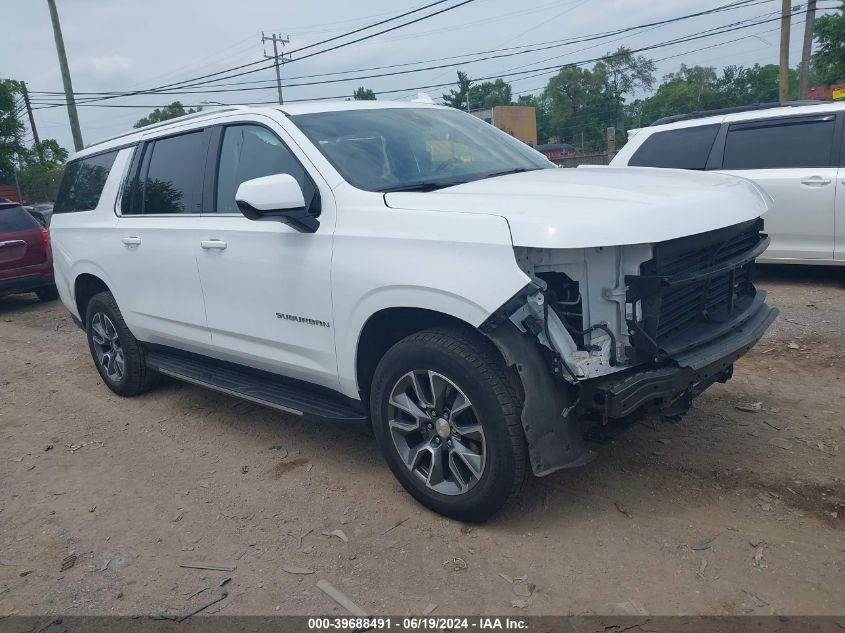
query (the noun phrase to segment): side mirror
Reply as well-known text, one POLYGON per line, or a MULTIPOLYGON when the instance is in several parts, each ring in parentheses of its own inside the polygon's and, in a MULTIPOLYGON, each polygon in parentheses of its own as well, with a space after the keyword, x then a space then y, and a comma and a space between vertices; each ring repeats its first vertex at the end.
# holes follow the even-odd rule
POLYGON ((302 190, 298 182, 290 174, 277 174, 244 181, 239 186, 235 196, 236 204, 243 215, 251 220, 274 220, 289 224, 298 230, 304 232, 315 232, 319 226, 319 221, 307 210, 302 190))

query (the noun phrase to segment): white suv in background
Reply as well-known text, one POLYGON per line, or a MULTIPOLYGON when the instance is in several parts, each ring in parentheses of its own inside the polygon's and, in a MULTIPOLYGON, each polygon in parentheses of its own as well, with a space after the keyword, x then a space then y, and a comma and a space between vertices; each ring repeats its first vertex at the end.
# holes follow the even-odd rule
POLYGON ((845 103, 819 102, 795 102, 784 104, 766 104, 668 117, 659 120, 649 127, 629 131, 629 140, 611 162, 611 166, 630 166, 709 170, 741 176, 753 180, 772 196, 774 203, 765 217, 765 227, 772 244, 757 261, 771 263, 787 263, 845 265, 845 153, 842 149, 845 103))
POLYGON ((62 300, 85 332, 95 365, 107 387, 122 396, 134 396, 151 387, 160 373, 298 415, 370 424, 392 472, 415 498, 438 512, 465 520, 486 519, 518 491, 529 469, 537 476, 584 464, 594 456, 582 440, 585 429, 596 425, 607 434, 626 418, 648 409, 673 418, 683 415, 695 395, 732 375, 733 363, 757 341, 776 315, 753 284, 754 259, 768 244, 759 219, 769 200, 752 182, 723 175, 641 169, 562 170, 519 141, 472 116, 453 109, 418 104, 347 102, 230 109, 187 116, 111 139, 77 153, 66 167, 51 226, 57 286, 62 300))

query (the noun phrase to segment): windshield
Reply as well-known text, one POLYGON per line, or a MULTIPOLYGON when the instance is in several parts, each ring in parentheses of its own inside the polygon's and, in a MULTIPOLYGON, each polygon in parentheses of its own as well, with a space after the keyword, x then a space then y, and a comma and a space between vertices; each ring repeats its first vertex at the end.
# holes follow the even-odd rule
POLYGON ((425 108, 413 109, 397 108, 390 109, 354 110, 298 115, 289 117, 315 145, 349 183, 361 189, 380 192, 404 190, 430 190, 503 174, 555 167, 542 156, 520 141, 510 138, 476 117, 456 110, 425 108))

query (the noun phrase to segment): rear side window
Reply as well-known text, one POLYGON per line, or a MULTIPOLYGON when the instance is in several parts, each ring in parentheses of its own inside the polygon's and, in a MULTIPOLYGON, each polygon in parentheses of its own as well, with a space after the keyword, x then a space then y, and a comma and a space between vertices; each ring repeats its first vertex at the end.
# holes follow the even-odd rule
POLYGON ((835 114, 812 117, 771 120, 732 124, 727 134, 722 169, 767 169, 801 167, 829 167, 835 126, 835 114))
POLYGON ((149 157, 142 168, 146 176, 141 179, 143 207, 142 214, 171 214, 196 213, 200 212, 201 194, 201 168, 204 164, 207 146, 206 138, 203 130, 158 140, 148 149, 149 157))
POLYGON ((23 207, 17 206, 15 207, 0 209, 0 234, 19 231, 28 230, 35 228, 39 228, 39 224, 23 207))
POLYGON ((701 170, 705 169, 708 157, 720 127, 719 123, 659 132, 650 135, 635 152, 627 164, 631 166, 637 166, 701 170))
POLYGON ((72 161, 66 165, 53 212, 58 213, 89 211, 96 208, 106 181, 118 152, 114 151, 72 161))

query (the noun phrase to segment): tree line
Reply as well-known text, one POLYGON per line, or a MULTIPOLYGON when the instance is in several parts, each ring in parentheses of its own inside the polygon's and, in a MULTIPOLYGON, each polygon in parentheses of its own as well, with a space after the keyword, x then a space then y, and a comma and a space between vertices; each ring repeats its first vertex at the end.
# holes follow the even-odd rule
MULTIPOLYGON (((607 54, 590 68, 566 66, 550 79, 544 89, 537 94, 514 95, 511 85, 501 79, 476 83, 464 72, 458 70, 456 87, 442 97, 446 105, 463 109, 485 109, 498 105, 525 105, 537 108, 538 143, 561 142, 569 143, 584 151, 606 148, 606 128, 617 128, 617 146, 625 143, 625 130, 648 125, 662 117, 691 112, 779 101, 779 70, 777 64, 755 65, 748 67, 730 65, 719 71, 714 67, 681 65, 678 71, 665 75, 657 86, 654 61, 621 46, 617 51, 607 54)), ((811 85, 831 85, 845 81, 845 0, 837 12, 819 17, 814 28, 816 47, 811 59, 811 85)), ((798 70, 789 70, 789 99, 797 99, 798 70)))

